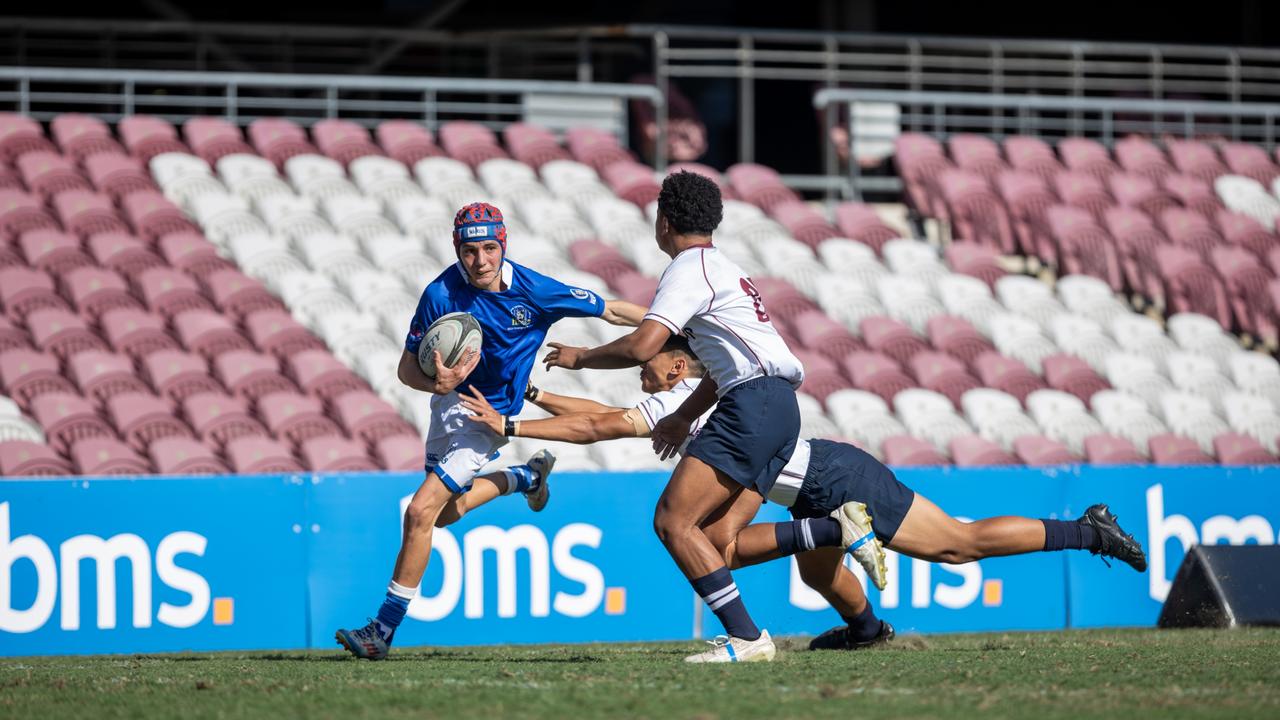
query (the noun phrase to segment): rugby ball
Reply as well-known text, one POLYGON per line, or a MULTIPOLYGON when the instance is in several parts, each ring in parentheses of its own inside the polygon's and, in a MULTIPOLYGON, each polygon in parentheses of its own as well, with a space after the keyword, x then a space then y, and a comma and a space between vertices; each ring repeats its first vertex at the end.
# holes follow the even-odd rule
POLYGON ((480 350, 483 336, 479 323, 471 314, 464 312, 453 312, 440 317, 427 330, 418 350, 418 361, 421 368, 428 377, 435 377, 436 372, 433 351, 439 351, 443 365, 451 368, 457 363, 467 349, 480 350))

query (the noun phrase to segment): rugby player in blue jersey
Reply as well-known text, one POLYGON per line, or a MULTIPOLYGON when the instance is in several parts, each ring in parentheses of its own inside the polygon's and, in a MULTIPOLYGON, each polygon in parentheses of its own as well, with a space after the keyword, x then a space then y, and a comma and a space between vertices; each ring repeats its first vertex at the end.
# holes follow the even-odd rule
POLYGON ((362 628, 336 631, 337 641, 358 658, 374 660, 385 658, 394 634, 421 582, 431 553, 432 531, 442 513, 451 518, 465 514, 467 508, 501 495, 522 492, 533 510, 542 510, 548 499, 548 477, 555 460, 546 449, 535 454, 527 463, 478 477, 477 473, 507 441, 503 435, 470 421, 456 389, 463 386, 479 394, 506 416, 518 414, 537 352, 553 322, 568 317, 598 317, 617 325, 638 326, 645 309, 624 301, 603 299, 591 291, 565 285, 505 258, 507 233, 501 212, 488 203, 471 203, 455 215, 453 237, 458 262, 441 273, 424 290, 410 324, 398 370, 401 383, 431 395, 432 423, 426 443, 426 478, 413 496, 404 516, 402 542, 386 596, 375 618, 362 628), (469 312, 483 328, 481 352, 467 351, 452 368, 444 366, 439 352, 434 353, 436 376, 428 377, 419 366, 418 351, 427 329, 437 318, 452 312, 469 312), (476 500, 468 503, 468 495, 474 491, 476 500))

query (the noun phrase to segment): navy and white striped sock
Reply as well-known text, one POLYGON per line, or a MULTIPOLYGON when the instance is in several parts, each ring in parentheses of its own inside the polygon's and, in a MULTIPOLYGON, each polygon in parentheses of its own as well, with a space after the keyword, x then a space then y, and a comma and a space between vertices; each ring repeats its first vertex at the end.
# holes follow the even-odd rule
POLYGON ((756 640, 761 636, 761 632, 749 616, 736 585, 727 567, 722 567, 707 575, 693 580, 692 584, 695 590, 721 622, 729 636, 747 640, 756 640))
POLYGON ((780 552, 784 555, 792 555, 820 547, 839 546, 841 542, 841 532, 839 523, 835 519, 829 518, 807 518, 775 524, 775 538, 780 552))

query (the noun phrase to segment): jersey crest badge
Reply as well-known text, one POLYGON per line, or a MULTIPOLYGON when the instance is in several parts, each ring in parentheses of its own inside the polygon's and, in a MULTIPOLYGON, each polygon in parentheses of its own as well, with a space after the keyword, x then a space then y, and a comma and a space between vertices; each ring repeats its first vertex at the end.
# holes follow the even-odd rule
POLYGON ((531 325, 533 319, 530 310, 522 305, 514 305, 510 310, 512 317, 512 326, 527 327, 531 325))

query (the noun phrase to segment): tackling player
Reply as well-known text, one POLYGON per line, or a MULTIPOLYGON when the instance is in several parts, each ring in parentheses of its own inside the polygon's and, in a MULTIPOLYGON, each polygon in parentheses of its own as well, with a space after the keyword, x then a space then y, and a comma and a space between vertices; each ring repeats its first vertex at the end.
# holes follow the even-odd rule
POLYGON ((479 484, 489 497, 522 491, 533 511, 541 510, 548 498, 548 477, 555 459, 543 449, 526 463, 480 477, 475 476, 507 441, 502 435, 465 420, 467 414, 455 389, 464 382, 504 412, 518 414, 535 357, 550 325, 564 317, 600 317, 613 324, 636 326, 644 309, 623 301, 605 301, 593 292, 565 285, 505 258, 507 235, 501 211, 488 203, 471 203, 455 215, 453 237, 458 262, 441 273, 424 290, 410 324, 398 370, 400 382, 431 395, 431 424, 426 444, 426 478, 415 493, 404 515, 402 542, 386 597, 375 618, 361 629, 336 631, 337 641, 358 658, 377 660, 386 656, 395 631, 416 594, 430 556, 432 530, 441 512, 465 513, 466 493, 479 484), (452 368, 443 365, 439 351, 434 353, 436 377, 428 377, 419 366, 418 352, 428 327, 439 317, 457 311, 470 312, 484 331, 481 352, 467 351, 452 368))
MULTIPOLYGON (((866 452, 843 442, 802 439, 782 472, 763 487, 768 500, 790 507, 793 522, 749 524, 764 499, 754 490, 745 491, 718 510, 703 528, 729 567, 735 569, 795 554, 802 579, 826 598, 845 618, 847 625, 827 631, 813 641, 811 649, 853 649, 892 637, 892 628, 875 617, 860 586, 843 564, 842 550, 847 541, 834 541, 839 529, 831 516, 848 503, 865 503, 876 539, 873 551, 858 558, 875 585, 882 590, 887 582, 880 543, 902 554, 927 561, 958 564, 994 557, 1078 548, 1123 561, 1140 572, 1146 570, 1146 557, 1140 545, 1121 529, 1106 505, 1093 505, 1077 520, 1036 519, 1014 516, 995 517, 968 523, 960 522, 897 480, 892 471, 866 452)), ((478 395, 463 396, 464 405, 475 414, 472 419, 491 428, 505 427, 510 435, 582 443, 647 434, 690 391, 687 375, 697 375, 696 360, 687 357, 674 337, 658 356, 644 365, 641 387, 652 395, 631 410, 601 406, 590 401, 552 396, 548 407, 578 407, 582 410, 539 420, 509 422, 478 395)))

